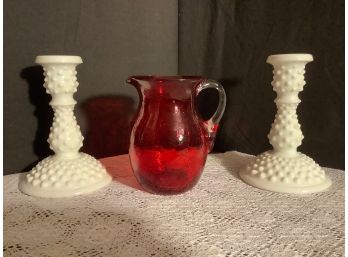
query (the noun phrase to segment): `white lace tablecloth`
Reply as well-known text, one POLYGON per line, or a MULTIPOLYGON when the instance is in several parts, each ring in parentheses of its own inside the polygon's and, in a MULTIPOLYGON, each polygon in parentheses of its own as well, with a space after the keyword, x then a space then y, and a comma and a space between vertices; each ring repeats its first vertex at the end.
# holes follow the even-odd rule
POLYGON ((200 182, 189 192, 174 196, 162 196, 150 194, 143 191, 133 177, 127 155, 102 159, 108 170, 114 177, 114 181, 107 187, 93 194, 64 199, 40 199, 21 194, 17 188, 19 174, 4 176, 4 256, 75 256, 121 256, 155 256, 162 257, 171 256, 175 257, 186 256, 227 256, 319 256, 344 256, 344 172, 339 170, 325 169, 334 183, 327 192, 304 196, 300 196, 268 192, 247 185, 239 179, 237 173, 240 168, 253 157, 235 152, 228 152, 223 154, 210 155, 200 182))

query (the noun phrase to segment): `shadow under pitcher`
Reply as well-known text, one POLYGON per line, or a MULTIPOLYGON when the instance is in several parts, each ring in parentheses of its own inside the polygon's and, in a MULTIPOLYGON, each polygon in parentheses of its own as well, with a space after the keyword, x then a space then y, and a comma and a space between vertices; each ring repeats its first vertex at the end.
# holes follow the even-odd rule
POLYGON ((198 182, 205 164, 207 156, 213 146, 219 122, 223 115, 226 103, 226 96, 223 87, 215 81, 200 77, 186 76, 169 76, 165 77, 153 76, 132 76, 126 81, 136 87, 140 97, 140 104, 134 126, 131 135, 129 154, 132 167, 136 178, 145 189, 153 193, 164 194, 175 194, 189 190, 198 182), (216 111, 209 120, 204 121, 198 113, 196 106, 196 100, 198 93, 207 88, 214 88, 218 90, 219 96, 219 103, 216 111))

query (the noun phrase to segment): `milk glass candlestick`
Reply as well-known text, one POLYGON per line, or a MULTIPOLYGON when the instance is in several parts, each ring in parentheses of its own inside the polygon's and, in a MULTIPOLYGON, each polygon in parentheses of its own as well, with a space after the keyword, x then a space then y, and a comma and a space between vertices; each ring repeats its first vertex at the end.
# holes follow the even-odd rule
POLYGON ((50 147, 55 153, 40 162, 27 174, 19 181, 19 189, 26 194, 41 197, 67 197, 92 192, 108 184, 112 179, 101 164, 94 158, 87 154, 78 151, 82 147, 83 137, 73 112, 76 102, 72 96, 77 90, 78 83, 76 77, 76 66, 83 62, 79 56, 37 56, 36 63, 41 64, 44 70, 45 80, 44 86, 47 93, 51 94, 52 98, 50 104, 54 111, 54 117, 48 140, 50 147))
POLYGON ((311 62, 314 58, 309 54, 283 54, 279 55, 270 55, 266 61, 274 66, 272 87, 277 94, 275 102, 277 106, 277 113, 268 136, 270 142, 273 147, 273 150, 265 152, 258 156, 255 161, 249 164, 246 169, 240 172, 241 178, 247 183, 253 186, 270 191, 301 194, 318 192, 326 189, 331 185, 331 181, 326 175, 324 170, 309 157, 297 151, 297 147, 300 146, 304 137, 301 131, 296 112, 296 109, 301 100, 298 97, 298 93, 303 90, 305 83, 304 76, 306 63, 311 62))

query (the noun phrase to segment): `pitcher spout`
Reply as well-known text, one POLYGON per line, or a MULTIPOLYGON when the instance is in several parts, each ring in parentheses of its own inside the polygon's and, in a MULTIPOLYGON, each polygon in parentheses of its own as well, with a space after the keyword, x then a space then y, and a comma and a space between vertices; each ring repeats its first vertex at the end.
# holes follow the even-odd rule
POLYGON ((137 89, 139 93, 143 91, 143 90, 150 89, 153 84, 154 84, 153 81, 155 80, 155 76, 131 76, 125 81, 128 83, 132 85, 137 89))
POLYGON ((139 88, 141 86, 140 81, 141 79, 137 76, 131 76, 127 78, 126 83, 130 84, 137 88, 139 88))

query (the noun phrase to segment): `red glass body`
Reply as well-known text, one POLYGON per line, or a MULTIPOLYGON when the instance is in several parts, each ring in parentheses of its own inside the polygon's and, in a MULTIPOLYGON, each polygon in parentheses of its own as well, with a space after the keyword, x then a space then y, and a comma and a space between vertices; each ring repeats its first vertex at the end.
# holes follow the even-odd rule
POLYGON ((152 192, 164 194, 170 194, 182 192, 188 190, 196 184, 202 172, 209 151, 211 146, 211 142, 207 128, 205 123, 196 112, 195 100, 197 93, 197 88, 202 81, 202 78, 196 77, 185 78, 136 76, 138 77, 130 77, 127 81, 136 87, 140 96, 140 105, 136 121, 132 131, 129 152, 131 164, 135 175, 137 179, 145 189, 152 192))

